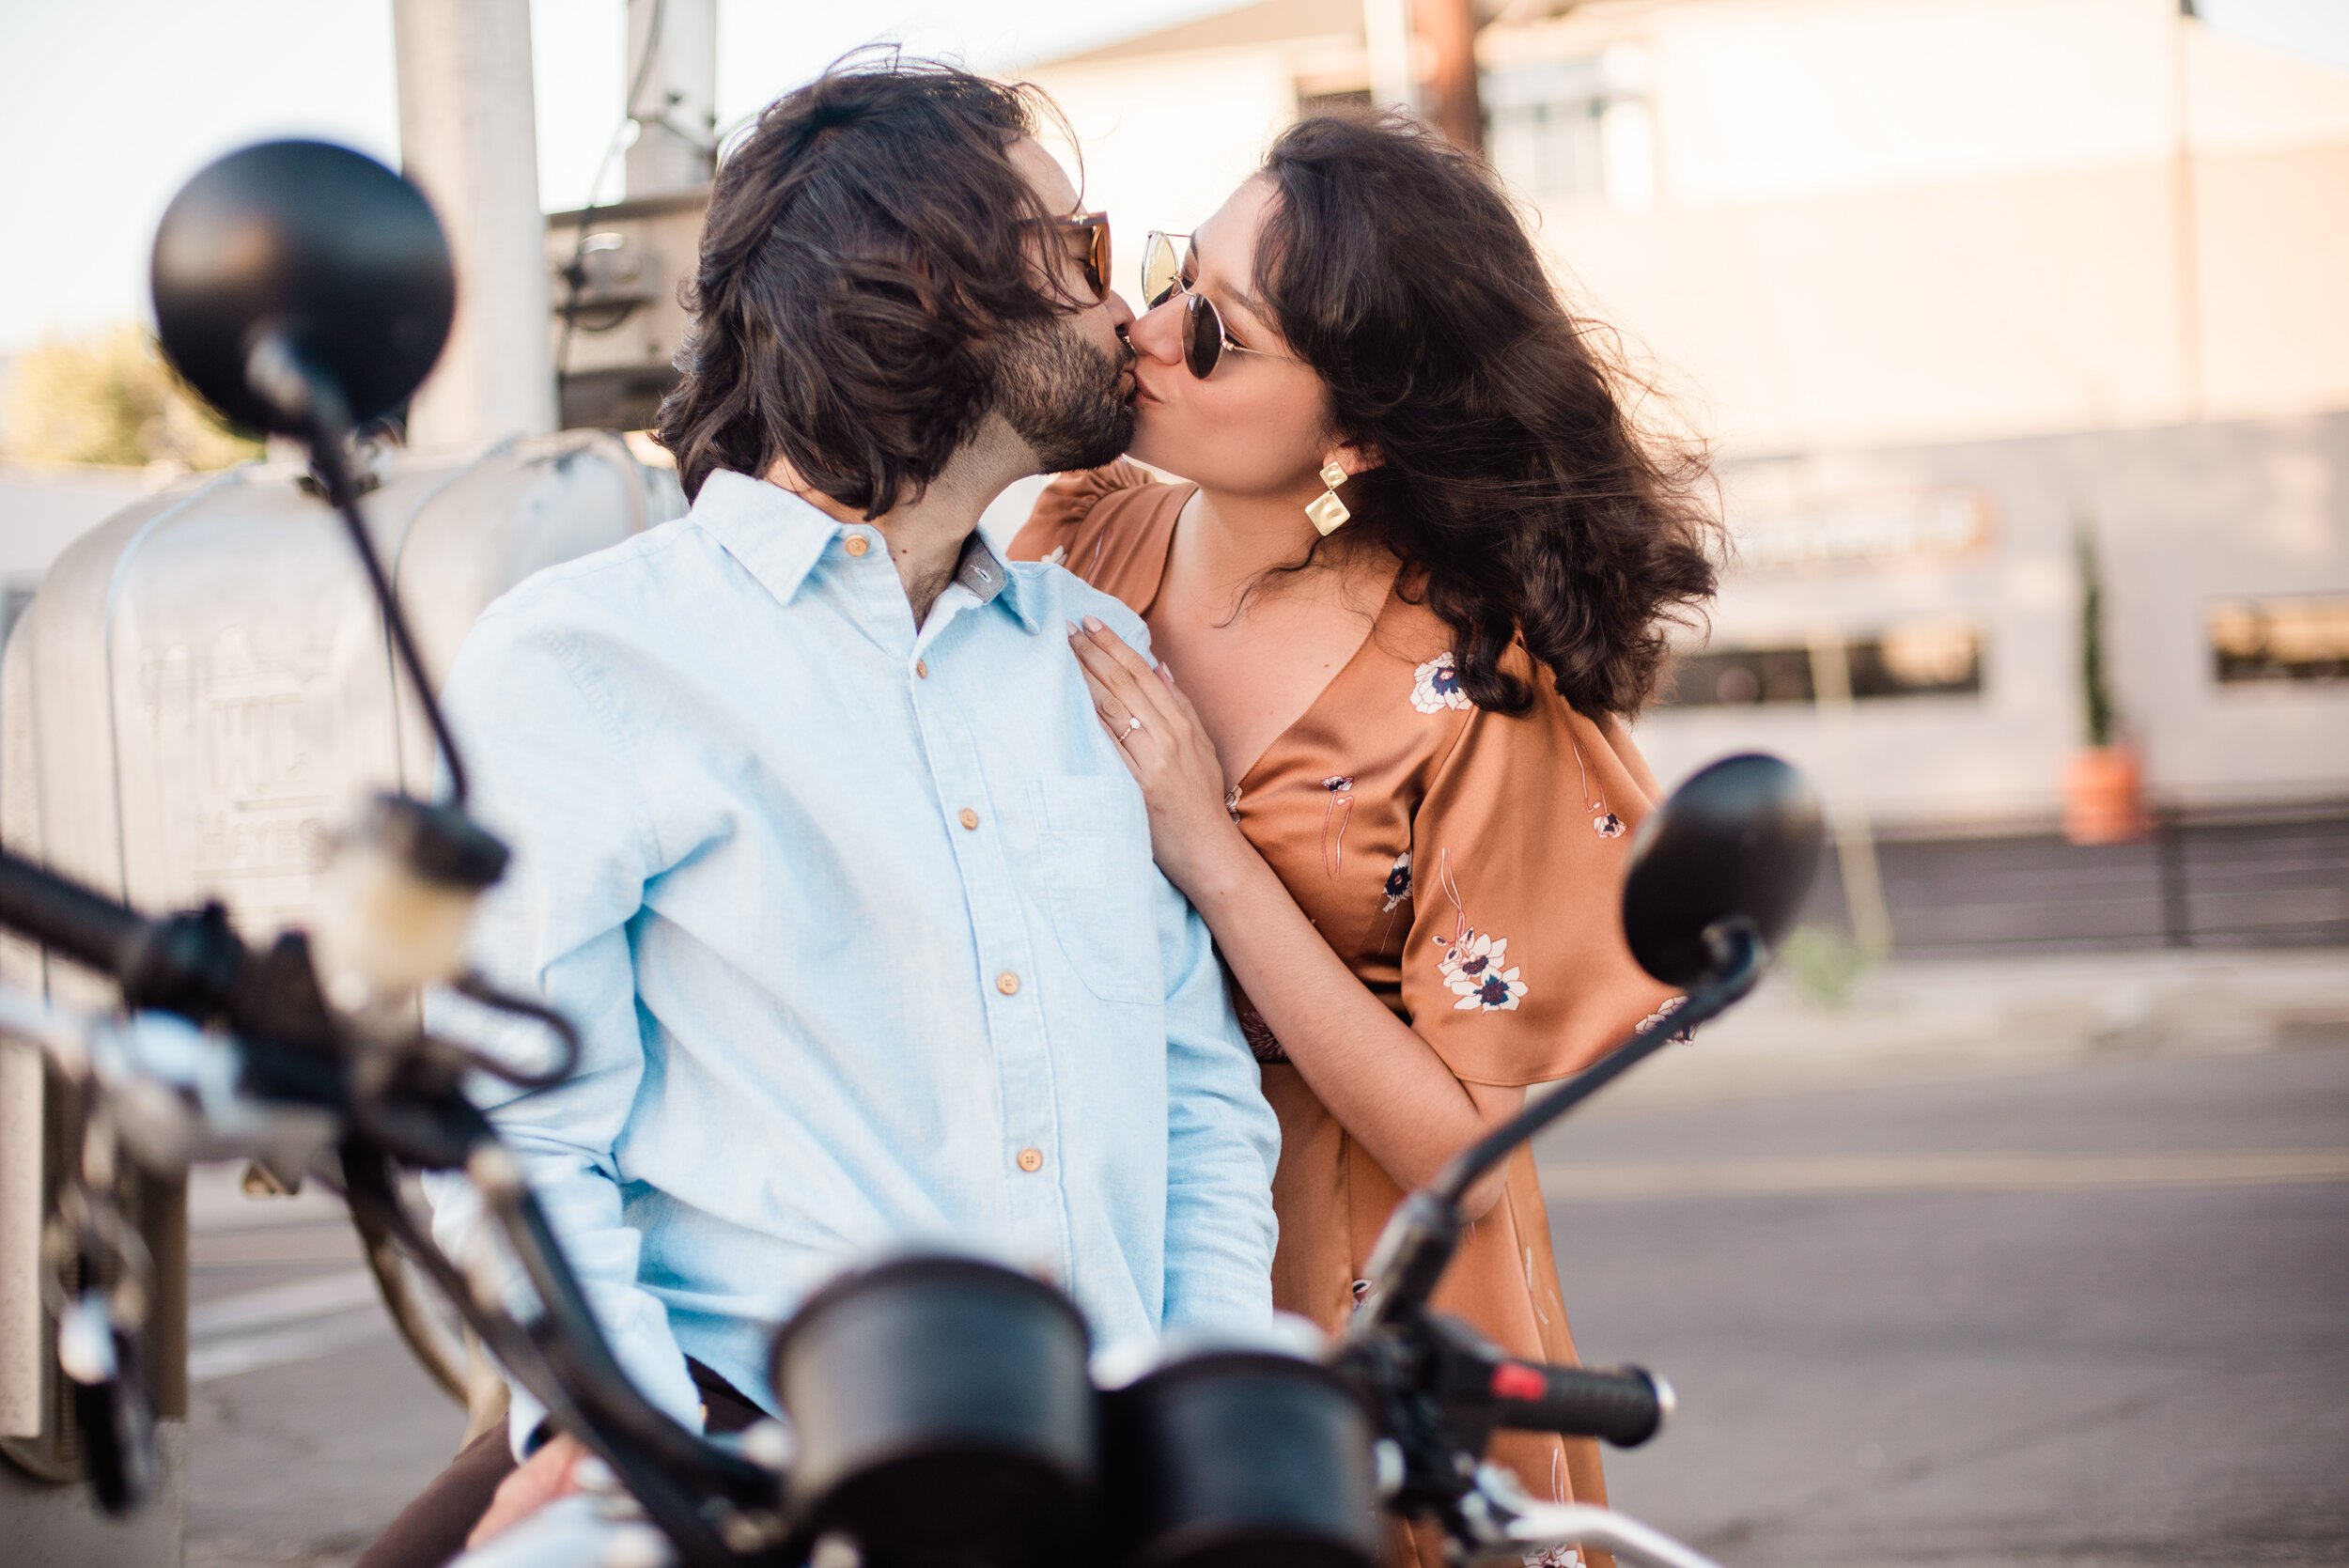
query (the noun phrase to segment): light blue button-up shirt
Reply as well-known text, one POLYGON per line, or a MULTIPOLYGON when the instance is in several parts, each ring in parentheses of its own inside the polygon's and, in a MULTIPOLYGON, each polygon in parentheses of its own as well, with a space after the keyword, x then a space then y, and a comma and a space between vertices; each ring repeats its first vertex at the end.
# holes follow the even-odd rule
MULTIPOLYGON (((1143 800, 1094 714, 1065 634, 1088 613, 1142 646, 1140 619, 1057 567, 1004 563, 975 540, 919 629, 879 530, 840 523, 778 486, 720 472, 682 520, 527 581, 481 616, 445 680, 444 702, 473 774, 476 815, 515 849, 508 878, 485 900, 474 957, 491 978, 541 994, 581 1028, 584 1060, 570 1081, 495 1106, 492 1119, 521 1159, 629 1372, 658 1405, 698 1425, 689 1355, 764 1403, 771 1327, 824 1278, 877 1250, 928 1239, 978 1247, 1032 1267, 1070 1292, 1103 1346, 1178 1327, 1246 1328, 1268 1319, 1276 1131, 1201 921, 1153 865, 1143 800)), ((478 1208, 460 1180, 435 1182, 436 1233, 454 1250, 476 1234, 478 1208)), ((430 1004, 435 1027, 483 1037, 479 1017, 444 999, 430 1004)), ((516 1389, 518 1442, 544 1412, 516 1389)))

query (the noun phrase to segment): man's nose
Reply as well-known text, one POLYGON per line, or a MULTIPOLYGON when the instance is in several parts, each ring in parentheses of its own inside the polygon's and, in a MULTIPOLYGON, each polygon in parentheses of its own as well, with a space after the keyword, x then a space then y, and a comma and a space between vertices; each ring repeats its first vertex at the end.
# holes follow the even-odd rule
POLYGON ((1121 294, 1112 289, 1106 297, 1104 303, 1110 314, 1114 329, 1123 336, 1135 320, 1135 315, 1130 306, 1121 294))

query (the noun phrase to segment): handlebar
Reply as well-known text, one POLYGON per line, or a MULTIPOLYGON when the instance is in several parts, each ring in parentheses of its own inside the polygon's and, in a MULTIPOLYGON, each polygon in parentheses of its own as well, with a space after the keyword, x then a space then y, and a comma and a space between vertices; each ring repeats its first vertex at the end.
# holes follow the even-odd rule
POLYGON ((1511 1360, 1496 1366, 1486 1389, 1494 1402, 1496 1424, 1504 1429, 1594 1436, 1620 1448, 1637 1447, 1655 1436, 1674 1408, 1674 1395, 1668 1382, 1644 1369, 1594 1370, 1511 1360))
POLYGON ((154 924, 132 909, 5 849, 0 849, 0 924, 111 977, 132 970, 154 924))

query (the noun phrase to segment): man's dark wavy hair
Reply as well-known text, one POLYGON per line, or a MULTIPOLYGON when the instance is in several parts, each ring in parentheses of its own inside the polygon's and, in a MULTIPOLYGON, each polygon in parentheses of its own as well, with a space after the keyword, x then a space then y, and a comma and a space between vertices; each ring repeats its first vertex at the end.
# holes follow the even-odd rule
POLYGON ((1006 150, 1057 113, 1040 91, 891 53, 851 55, 768 106, 721 163, 702 238, 697 272, 682 292, 695 326, 677 357, 682 379, 660 407, 658 439, 673 455, 689 498, 719 468, 760 475, 780 457, 821 492, 873 518, 922 493, 992 406, 995 349, 1005 333, 1084 304, 1059 292, 1054 272, 1037 267, 1031 221, 1051 217, 1006 150))
POLYGON ((1669 626, 1696 619, 1715 590, 1721 530, 1705 502, 1708 473, 1703 451, 1635 421, 1632 399, 1644 390, 1600 337, 1605 329, 1568 311, 1520 220, 1485 165, 1422 124, 1398 115, 1358 112, 1306 117, 1278 136, 1262 168, 1273 190, 1257 249, 1254 286, 1289 345, 1326 382, 1336 435, 1373 450, 1380 463, 1345 488, 1358 519, 1330 543, 1382 543, 1415 569, 1415 591, 1454 629, 1463 690, 1481 708, 1522 713, 1532 694, 1501 661, 1517 638, 1573 707, 1588 715, 1634 715, 1652 695, 1666 655, 1669 626))

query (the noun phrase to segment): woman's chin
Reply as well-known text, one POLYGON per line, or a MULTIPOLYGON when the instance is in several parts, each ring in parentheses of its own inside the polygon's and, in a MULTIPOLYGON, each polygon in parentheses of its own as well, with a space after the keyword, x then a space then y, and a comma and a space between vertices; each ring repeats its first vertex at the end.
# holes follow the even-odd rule
POLYGON ((1182 477, 1189 477, 1190 470, 1186 463, 1186 445, 1174 431, 1167 428, 1169 421, 1164 406, 1143 397, 1136 401, 1133 435, 1128 449, 1128 456, 1157 470, 1182 477))

